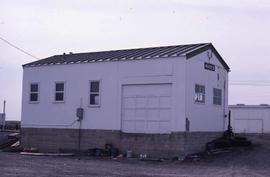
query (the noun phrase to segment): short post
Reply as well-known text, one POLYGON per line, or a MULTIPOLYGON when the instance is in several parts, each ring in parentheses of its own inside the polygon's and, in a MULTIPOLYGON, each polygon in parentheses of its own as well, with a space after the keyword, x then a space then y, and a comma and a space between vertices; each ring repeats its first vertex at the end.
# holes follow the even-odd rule
POLYGON ((5 123, 6 115, 5 111, 6 105, 6 100, 4 100, 3 105, 3 121, 2 130, 6 129, 5 128, 5 123))

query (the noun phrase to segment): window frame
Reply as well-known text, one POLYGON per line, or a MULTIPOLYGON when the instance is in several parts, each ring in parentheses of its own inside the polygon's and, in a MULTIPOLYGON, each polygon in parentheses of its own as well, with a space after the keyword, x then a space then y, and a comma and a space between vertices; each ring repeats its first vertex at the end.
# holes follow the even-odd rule
MULTIPOLYGON (((193 100, 194 98, 194 103, 197 104, 206 104, 206 86, 202 84, 196 83, 195 82, 194 89, 194 96, 193 100), (203 86, 204 87, 204 91, 203 96, 204 100, 202 101, 198 101, 195 99, 196 93, 197 95, 196 88, 197 84, 199 86, 203 86)), ((202 92, 197 92, 200 93, 202 92)))
POLYGON ((54 101, 52 102, 57 103, 65 103, 66 99, 65 97, 66 87, 66 82, 64 81, 57 81, 55 82, 54 83, 54 92, 53 99, 54 101), (56 93, 63 93, 63 100, 56 100, 56 93), (58 84, 63 84, 63 91, 57 91, 56 88, 57 83, 58 84))
POLYGON ((222 102, 223 96, 222 98, 222 89, 218 88, 213 88, 213 92, 211 93, 213 93, 212 102, 214 106, 222 106, 223 103, 222 102), (218 90, 220 90, 221 92, 220 91, 220 96, 215 96, 215 89, 218 90), (217 104, 214 102, 215 98, 221 99, 220 100, 220 104, 217 104))
POLYGON ((28 94, 29 98, 28 96, 29 101, 30 102, 28 103, 35 104, 39 103, 40 99, 39 100, 40 93, 39 95, 40 91, 40 84, 37 82, 33 82, 29 83, 29 96, 28 94), (35 84, 38 86, 37 92, 32 92, 31 89, 31 85, 32 85, 35 84), (31 94, 37 94, 37 101, 31 101, 31 94))
POLYGON ((88 89, 88 98, 89 96, 88 102, 88 106, 90 107, 97 108, 101 107, 101 80, 89 80, 88 89), (94 104, 90 104, 91 98, 91 94, 98 94, 99 98, 99 104, 95 105, 94 104), (94 82, 98 82, 99 84, 99 88, 98 92, 91 92, 91 83, 94 82))

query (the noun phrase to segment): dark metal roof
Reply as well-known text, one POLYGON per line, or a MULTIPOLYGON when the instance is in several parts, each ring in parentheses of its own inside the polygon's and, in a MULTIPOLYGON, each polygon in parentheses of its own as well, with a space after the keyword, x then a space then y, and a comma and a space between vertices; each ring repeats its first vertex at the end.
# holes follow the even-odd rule
POLYGON ((63 64, 84 63, 101 62, 112 61, 135 60, 147 59, 158 58, 164 58, 171 57, 186 56, 189 58, 210 48, 214 51, 216 55, 227 70, 229 70, 229 67, 217 52, 211 43, 200 43, 202 44, 197 44, 179 45, 171 46, 153 47, 149 48, 127 49, 121 50, 103 51, 99 52, 81 53, 73 53, 53 56, 43 59, 25 64, 23 67, 30 66, 58 65, 63 64))

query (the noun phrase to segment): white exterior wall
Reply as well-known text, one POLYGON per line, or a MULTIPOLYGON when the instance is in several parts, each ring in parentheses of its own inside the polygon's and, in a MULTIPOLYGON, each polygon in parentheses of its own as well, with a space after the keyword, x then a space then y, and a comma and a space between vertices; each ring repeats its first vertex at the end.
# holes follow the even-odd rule
POLYGON ((138 84, 151 84, 172 83, 172 110, 171 131, 184 131, 185 127, 185 58, 167 58, 165 59, 156 59, 128 61, 108 62, 62 65, 54 65, 35 67, 25 67, 23 74, 22 112, 22 127, 49 128, 78 128, 78 121, 71 125, 76 119, 76 108, 80 107, 84 108, 84 118, 82 122, 82 129, 121 130, 121 97, 123 85, 138 84), (89 80, 101 80, 100 88, 101 94, 101 107, 89 107, 89 80), (54 88, 57 81, 65 81, 65 103, 54 103, 54 88), (29 103, 30 83, 39 83, 39 103, 35 104, 29 103))
POLYGON ((268 106, 252 106, 246 105, 248 106, 230 106, 229 108, 231 111, 231 122, 233 130, 236 133, 270 133, 270 107, 268 106))
POLYGON ((187 84, 186 90, 187 94, 186 101, 187 105, 186 116, 190 122, 190 131, 198 132, 199 131, 223 131, 227 120, 224 115, 228 113, 228 72, 224 68, 222 64, 218 61, 217 57, 213 54, 211 59, 208 58, 207 53, 212 51, 208 50, 197 55, 187 60, 187 72, 186 76, 187 84), (195 84, 205 85, 205 103, 195 103, 195 84), (217 88, 222 90, 222 105, 213 105, 213 88, 217 88), (212 71, 204 69, 204 63, 206 62, 215 65, 215 71, 212 71), (217 77, 218 72, 221 77, 218 81, 217 77), (224 80, 225 82, 225 93, 224 90, 224 80))

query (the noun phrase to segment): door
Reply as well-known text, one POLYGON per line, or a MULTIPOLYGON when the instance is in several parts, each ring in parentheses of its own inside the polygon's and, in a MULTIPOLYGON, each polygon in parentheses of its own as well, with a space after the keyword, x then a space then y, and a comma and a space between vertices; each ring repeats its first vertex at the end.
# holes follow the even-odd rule
POLYGON ((172 88, 171 84, 150 84, 148 85, 145 84, 141 85, 124 85, 122 89, 122 132, 133 133, 171 133, 172 102, 171 89, 172 88))
POLYGON ((263 120, 261 119, 235 119, 234 122, 234 126, 235 126, 234 128, 236 133, 263 133, 263 120))

